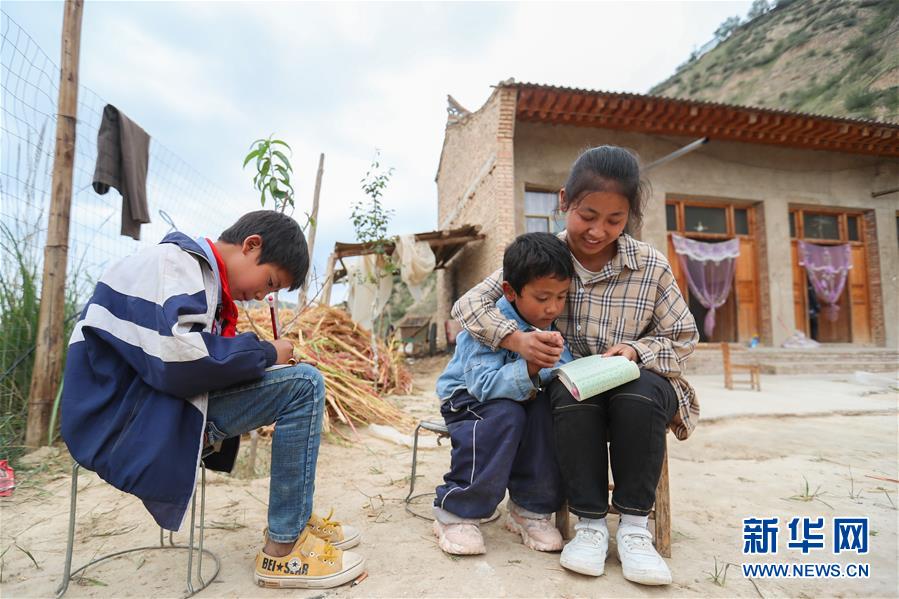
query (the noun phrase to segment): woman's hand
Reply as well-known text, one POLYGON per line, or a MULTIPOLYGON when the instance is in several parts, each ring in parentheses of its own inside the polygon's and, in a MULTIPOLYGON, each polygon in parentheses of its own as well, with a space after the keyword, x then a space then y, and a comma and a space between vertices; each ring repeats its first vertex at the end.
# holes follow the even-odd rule
POLYGON ((560 358, 563 350, 564 344, 561 334, 555 331, 536 331, 530 332, 516 331, 502 339, 501 346, 520 355, 528 364, 540 368, 553 368, 560 358))
POLYGON ((601 355, 604 357, 609 357, 619 355, 623 356, 634 362, 637 362, 638 358, 636 351, 629 345, 620 343, 609 348, 606 352, 601 355))

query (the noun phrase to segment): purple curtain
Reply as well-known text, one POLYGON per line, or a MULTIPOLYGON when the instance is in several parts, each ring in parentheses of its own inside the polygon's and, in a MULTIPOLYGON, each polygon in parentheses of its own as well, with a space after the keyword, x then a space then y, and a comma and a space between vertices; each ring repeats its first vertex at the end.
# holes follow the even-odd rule
POLYGON ((818 300, 822 305, 822 312, 829 321, 834 322, 838 319, 839 307, 837 303, 846 283, 848 272, 852 267, 850 244, 822 246, 799 240, 798 244, 799 256, 799 265, 804 267, 818 300))
POLYGON ((704 329, 706 336, 710 337, 713 333, 715 325, 715 311, 726 302, 730 292, 735 270, 735 259, 739 256, 740 250, 739 239, 733 239, 718 243, 701 242, 672 234, 672 241, 687 277, 690 291, 708 311, 704 321, 704 329))

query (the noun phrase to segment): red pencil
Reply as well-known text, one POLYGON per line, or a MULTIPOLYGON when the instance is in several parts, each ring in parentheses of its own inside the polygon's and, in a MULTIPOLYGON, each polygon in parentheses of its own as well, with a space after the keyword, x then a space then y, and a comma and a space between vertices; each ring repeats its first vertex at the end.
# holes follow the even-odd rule
POLYGON ((277 299, 275 294, 270 294, 265 297, 269 305, 271 318, 272 322, 273 338, 278 340, 279 336, 279 331, 277 315, 277 299))

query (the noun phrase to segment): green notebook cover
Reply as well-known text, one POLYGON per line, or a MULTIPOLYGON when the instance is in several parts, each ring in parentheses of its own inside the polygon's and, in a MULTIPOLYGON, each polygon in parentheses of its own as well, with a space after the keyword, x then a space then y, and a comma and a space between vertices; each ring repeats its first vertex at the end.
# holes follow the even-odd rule
POLYGON ((576 400, 581 401, 636 379, 640 376, 639 369, 636 363, 623 356, 602 357, 601 355, 592 355, 577 359, 555 370, 554 373, 565 386, 576 400))

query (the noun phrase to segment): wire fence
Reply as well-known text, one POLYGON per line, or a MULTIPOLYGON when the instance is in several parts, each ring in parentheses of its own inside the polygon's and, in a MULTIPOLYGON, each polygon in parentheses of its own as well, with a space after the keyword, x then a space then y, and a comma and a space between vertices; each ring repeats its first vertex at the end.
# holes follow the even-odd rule
MULTIPOLYGON (((0 135, 0 286, 0 458, 20 442, 18 435, 25 417, 37 323, 44 248, 50 205, 60 68, 9 15, 0 10, 2 36, 0 84, 2 88, 0 135)), ((157 243, 169 230, 179 229, 190 235, 218 233, 230 225, 234 215, 220 208, 234 201, 228 194, 155 139, 151 139, 147 186, 147 197, 152 222, 142 226, 139 242, 120 234, 122 198, 113 188, 103 196, 94 192, 92 182, 98 152, 97 137, 106 101, 83 84, 79 88, 67 276, 67 327, 73 326, 77 310, 106 268, 142 246, 157 243)), ((118 107, 127 115, 129 107, 118 107)))

